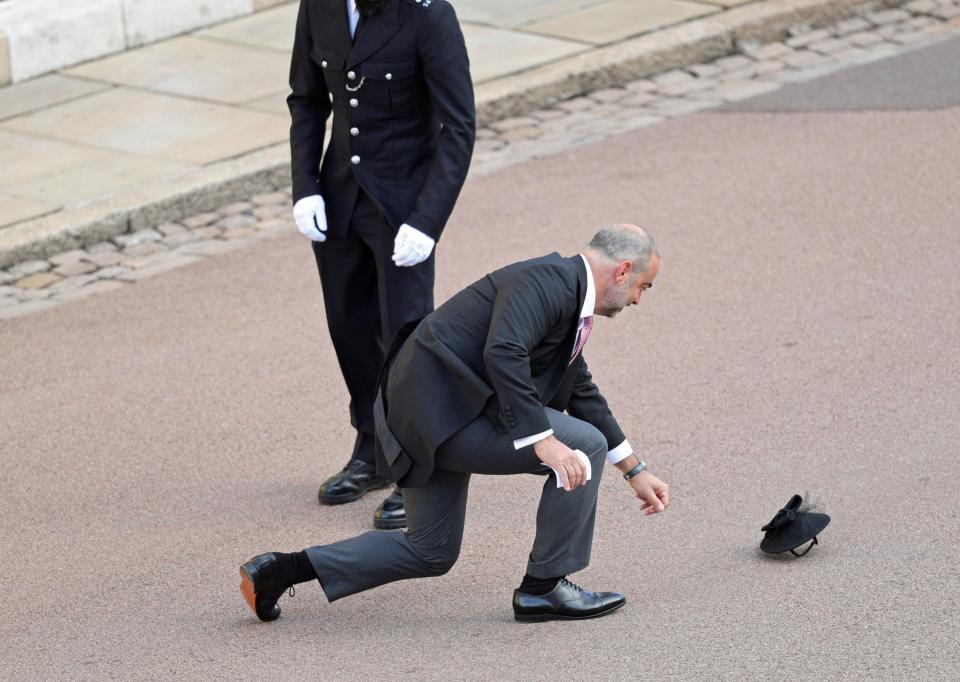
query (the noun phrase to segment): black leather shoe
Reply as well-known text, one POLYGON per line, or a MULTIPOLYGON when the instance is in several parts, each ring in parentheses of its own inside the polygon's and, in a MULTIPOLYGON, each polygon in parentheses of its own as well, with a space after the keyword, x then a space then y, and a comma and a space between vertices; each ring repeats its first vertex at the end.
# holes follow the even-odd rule
POLYGON ((375 512, 374 517, 374 527, 378 529, 390 530, 406 528, 406 517, 404 507, 403 498, 400 489, 396 488, 392 494, 381 503, 375 512))
POLYGON ((320 504, 333 505, 346 503, 358 500, 368 492, 380 489, 389 485, 389 481, 377 476, 373 468, 361 461, 354 459, 340 472, 321 483, 318 493, 318 500, 320 504))
POLYGON ((513 598, 513 607, 516 621, 541 622, 549 620, 576 620, 600 617, 606 615, 623 606, 626 600, 624 596, 615 592, 587 592, 564 577, 549 593, 542 595, 531 595, 515 590, 513 598))
POLYGON ((274 621, 280 616, 281 610, 277 603, 280 598, 289 586, 282 584, 277 573, 277 556, 273 553, 266 553, 254 557, 240 567, 241 582, 240 589, 248 605, 261 621, 274 621))

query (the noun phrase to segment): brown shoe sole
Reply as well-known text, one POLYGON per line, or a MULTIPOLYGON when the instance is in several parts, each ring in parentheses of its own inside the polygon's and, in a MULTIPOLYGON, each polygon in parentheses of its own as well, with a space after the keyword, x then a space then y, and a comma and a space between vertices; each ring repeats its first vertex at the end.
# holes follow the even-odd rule
POLYGON ((240 571, 241 579, 240 590, 249 607, 256 617, 257 614, 256 607, 256 600, 253 582, 249 575, 246 571, 244 566, 240 566, 240 571))

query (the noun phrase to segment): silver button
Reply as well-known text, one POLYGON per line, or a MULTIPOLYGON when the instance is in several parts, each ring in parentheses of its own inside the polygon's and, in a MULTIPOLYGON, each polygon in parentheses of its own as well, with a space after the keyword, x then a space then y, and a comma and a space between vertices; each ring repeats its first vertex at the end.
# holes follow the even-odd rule
POLYGON ((349 71, 347 74, 348 79, 353 80, 356 78, 356 73, 353 71, 349 71))
POLYGON ((385 77, 387 81, 388 80, 392 80, 392 73, 386 73, 385 77))
POLYGON ((355 155, 351 157, 351 162, 354 166, 359 164, 361 159, 358 155, 355 155))
POLYGON ((328 66, 328 62, 325 60, 324 59, 321 63, 321 65, 324 69, 325 68, 328 66))
POLYGON ((349 105, 353 108, 354 108, 358 107, 359 103, 357 99, 350 99, 349 101, 349 105))
POLYGON ((350 134, 355 137, 359 135, 359 129, 355 127, 354 127, 350 129, 350 134))

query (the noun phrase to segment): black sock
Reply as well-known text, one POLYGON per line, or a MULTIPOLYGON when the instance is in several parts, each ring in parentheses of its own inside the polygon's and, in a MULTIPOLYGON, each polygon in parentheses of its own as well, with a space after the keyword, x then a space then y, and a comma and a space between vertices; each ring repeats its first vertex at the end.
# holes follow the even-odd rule
POLYGON ((292 553, 284 553, 276 552, 278 573, 280 579, 286 586, 298 584, 311 581, 317 579, 318 577, 309 559, 304 551, 292 553))
POLYGON ((523 579, 519 588, 519 591, 525 594, 536 595, 543 595, 551 592, 563 576, 552 578, 537 578, 526 574, 523 579))

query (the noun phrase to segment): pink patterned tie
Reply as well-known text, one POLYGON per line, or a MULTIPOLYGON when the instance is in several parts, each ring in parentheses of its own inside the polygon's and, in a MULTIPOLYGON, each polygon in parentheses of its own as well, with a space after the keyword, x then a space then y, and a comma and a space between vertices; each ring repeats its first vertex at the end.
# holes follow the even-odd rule
POLYGON ((582 350, 591 332, 593 324, 593 316, 591 315, 583 319, 583 324, 580 331, 579 337, 569 363, 571 365, 582 350))

